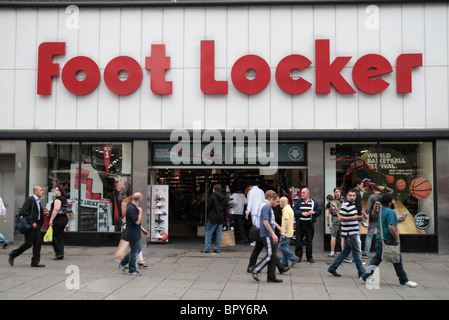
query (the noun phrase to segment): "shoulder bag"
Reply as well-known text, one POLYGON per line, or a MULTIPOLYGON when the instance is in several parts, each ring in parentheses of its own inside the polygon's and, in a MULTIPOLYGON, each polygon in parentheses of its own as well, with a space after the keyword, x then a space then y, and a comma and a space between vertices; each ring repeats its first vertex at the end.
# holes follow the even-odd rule
MULTIPOLYGON (((29 222, 23 214, 21 209, 19 209, 16 218, 15 234, 17 234, 19 232, 22 234, 24 234, 28 232, 32 227, 31 223, 29 222)), ((33 204, 31 204, 31 216, 33 216, 33 204)))
POLYGON ((29 231, 32 227, 32 226, 24 216, 19 209, 19 212, 16 217, 16 230, 15 234, 17 234, 17 231, 21 233, 22 234, 24 234, 29 231))
POLYGON ((380 210, 379 215, 379 220, 381 229, 382 251, 382 255, 381 259, 384 261, 392 263, 399 263, 401 259, 400 247, 400 243, 399 242, 396 244, 392 245, 385 243, 385 241, 383 235, 383 231, 381 214, 382 210, 380 210))
POLYGON ((72 209, 69 204, 65 203, 67 204, 62 204, 60 210, 58 211, 58 215, 59 215, 63 214, 68 216, 69 220, 73 219, 75 215, 72 209))

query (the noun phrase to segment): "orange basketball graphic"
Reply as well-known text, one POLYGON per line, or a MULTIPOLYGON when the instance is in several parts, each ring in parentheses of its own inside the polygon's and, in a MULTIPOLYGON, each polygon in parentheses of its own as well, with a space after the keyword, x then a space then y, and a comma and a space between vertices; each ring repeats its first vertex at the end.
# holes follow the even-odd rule
POLYGON ((161 236, 160 240, 163 242, 166 242, 168 239, 168 234, 166 233, 162 233, 160 234, 161 236))
POLYGON ((431 194, 432 190, 432 185, 428 179, 421 177, 420 177, 413 180, 412 181, 410 185, 410 192, 413 197, 417 199, 424 199, 428 197, 431 194))
POLYGON ((401 191, 405 189, 406 185, 406 183, 403 179, 399 179, 398 181, 397 179, 396 186, 397 190, 401 191))
POLYGON ((386 176, 387 183, 391 183, 390 184, 394 182, 394 177, 389 175, 386 176))

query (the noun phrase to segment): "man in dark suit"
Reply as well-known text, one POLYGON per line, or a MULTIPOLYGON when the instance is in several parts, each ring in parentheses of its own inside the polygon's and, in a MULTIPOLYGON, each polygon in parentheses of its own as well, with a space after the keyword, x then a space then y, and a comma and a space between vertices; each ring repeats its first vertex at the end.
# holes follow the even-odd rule
POLYGON ((32 225, 31 229, 25 233, 25 243, 18 248, 12 251, 9 255, 9 262, 12 267, 14 264, 14 259, 25 251, 32 247, 33 247, 33 255, 31 261, 31 267, 44 267, 46 266, 40 263, 40 256, 42 241, 41 228, 44 221, 44 211, 42 206, 40 203, 40 199, 43 194, 43 190, 41 186, 35 186, 33 189, 33 195, 27 198, 24 203, 21 210, 29 223, 32 225))

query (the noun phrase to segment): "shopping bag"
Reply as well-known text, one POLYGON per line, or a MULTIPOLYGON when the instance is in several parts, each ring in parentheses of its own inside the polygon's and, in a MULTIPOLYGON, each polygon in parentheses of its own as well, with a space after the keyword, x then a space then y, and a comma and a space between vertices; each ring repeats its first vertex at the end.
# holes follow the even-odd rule
POLYGON ((53 230, 52 226, 49 226, 48 230, 47 231, 44 236, 43 241, 46 242, 52 242, 53 236, 53 230))
POLYGON ((229 230, 227 231, 222 231, 221 243, 220 247, 222 248, 227 247, 231 247, 235 246, 235 241, 234 232, 233 230, 229 230))
POLYGON ((386 244, 385 242, 382 242, 382 260, 386 262, 395 263, 399 263, 400 261, 401 256, 400 249, 400 243, 393 245, 386 244))
POLYGON ((130 249, 129 242, 125 240, 121 239, 116 254, 116 258, 122 260, 126 255, 129 251, 130 249))

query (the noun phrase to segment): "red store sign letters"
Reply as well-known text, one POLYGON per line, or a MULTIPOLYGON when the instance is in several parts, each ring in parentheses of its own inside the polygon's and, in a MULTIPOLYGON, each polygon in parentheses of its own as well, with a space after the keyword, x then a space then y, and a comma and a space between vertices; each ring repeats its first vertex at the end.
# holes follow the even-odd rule
MULTIPOLYGON (((315 40, 315 90, 317 94, 328 94, 332 85, 340 94, 351 94, 356 92, 340 73, 352 57, 336 57, 331 63, 330 58, 329 39, 315 40)), ((258 55, 245 55, 236 61, 231 70, 231 77, 233 85, 241 92, 247 94, 256 94, 264 90, 270 82, 271 76, 271 70, 267 62, 258 55), (249 70, 253 70, 257 73, 254 79, 248 79, 245 73, 249 70)), ((352 70, 352 80, 359 90, 371 94, 376 94, 385 90, 391 84, 380 77, 393 71, 391 64, 386 58, 377 54, 368 54, 359 58, 355 63, 352 70)), ((75 95, 84 95, 88 94, 97 88, 101 77, 99 68, 96 62, 86 56, 79 56, 71 59, 63 66, 61 74, 62 81, 66 89, 75 95), (76 76, 79 71, 84 71, 86 77, 82 80, 78 80, 76 76)), ((104 69, 104 82, 111 91, 118 95, 127 95, 132 93, 140 87, 143 76, 142 68, 136 60, 127 56, 120 56, 111 60, 104 69), (122 71, 127 71, 128 77, 124 80, 119 79, 118 74, 122 71)), ((66 42, 44 42, 39 46, 38 65, 37 94, 42 95, 52 95, 52 78, 60 76, 59 64, 53 62, 53 56, 66 54, 66 42)), ((276 81, 280 88, 290 94, 298 94, 306 92, 313 84, 301 77, 294 79, 290 75, 292 70, 303 70, 313 63, 306 57, 298 54, 292 54, 282 59, 276 67, 275 74, 276 81)), ((173 94, 172 82, 165 79, 165 72, 170 69, 170 57, 165 57, 165 44, 151 45, 151 56, 145 58, 145 70, 150 70, 150 85, 152 93, 162 95, 173 94)), ((201 89, 204 94, 228 94, 228 81, 216 81, 215 76, 215 42, 211 40, 201 41, 201 89)), ((412 93, 412 72, 413 68, 422 66, 422 54, 400 54, 396 61, 396 85, 398 93, 412 93)))

